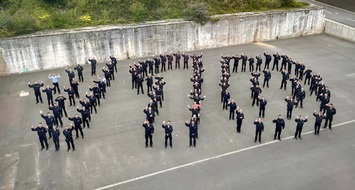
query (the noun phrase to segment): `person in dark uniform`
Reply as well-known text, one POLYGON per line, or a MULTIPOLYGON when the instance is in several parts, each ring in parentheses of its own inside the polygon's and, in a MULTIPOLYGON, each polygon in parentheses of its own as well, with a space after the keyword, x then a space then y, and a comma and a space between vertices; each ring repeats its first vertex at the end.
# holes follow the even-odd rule
POLYGON ((249 63, 249 72, 255 71, 254 70, 254 65, 255 59, 252 57, 251 57, 248 59, 249 63))
POLYGON ((304 73, 305 77, 304 84, 305 86, 307 82, 308 85, 310 85, 310 83, 312 76, 313 72, 311 68, 312 67, 308 67, 306 71, 304 73))
POLYGON ((42 89, 42 92, 45 92, 47 96, 47 98, 48 106, 53 105, 53 95, 52 91, 56 90, 54 89, 55 87, 52 88, 48 86, 46 88, 42 89))
POLYGON ((65 115, 67 118, 67 113, 65 107, 65 102, 66 98, 61 94, 59 94, 57 98, 54 100, 59 103, 58 104, 61 109, 61 114, 63 117, 63 111, 65 115))
POLYGON ((88 59, 89 63, 90 61, 91 67, 91 76, 96 75, 96 66, 97 62, 94 56, 92 59, 88 59))
POLYGON ((230 98, 230 94, 228 90, 226 90, 223 97, 223 110, 226 109, 228 110, 228 103, 230 98))
POLYGON ((288 56, 285 54, 283 55, 281 55, 282 60, 280 70, 284 70, 285 69, 286 71, 286 68, 288 60, 288 56))
POLYGON ((272 58, 271 54, 270 54, 265 51, 264 52, 265 60, 265 64, 264 69, 269 69, 269 65, 272 59, 272 58))
POLYGON ((274 140, 276 140, 276 136, 281 142, 281 140, 280 136, 282 131, 285 127, 285 122, 281 115, 278 115, 278 117, 272 121, 272 122, 276 124, 274 138, 274 140))
POLYGON ((330 131, 331 129, 332 131, 332 125, 333 117, 336 113, 336 109, 334 107, 332 103, 328 104, 326 104, 325 107, 325 116, 324 114, 325 118, 325 123, 323 128, 326 128, 328 124, 330 131), (328 121, 329 122, 329 126, 328 123, 328 121))
POLYGON ((271 78, 271 73, 268 69, 264 69, 266 70, 263 70, 264 76, 263 88, 264 88, 266 83, 267 87, 268 89, 269 87, 269 82, 271 78))
POLYGON ((51 79, 52 83, 54 87, 54 94, 56 94, 56 91, 57 89, 59 94, 60 92, 59 84, 59 80, 61 77, 58 73, 57 76, 54 72, 53 74, 49 74, 48 78, 51 79))
POLYGON ((235 114, 237 107, 237 105, 234 99, 233 99, 229 102, 228 103, 230 113, 229 116, 229 120, 233 119, 234 121, 235 119, 235 114))
POLYGON ((230 58, 234 59, 233 67, 232 72, 235 73, 233 72, 237 73, 238 72, 237 69, 238 71, 239 60, 242 58, 240 56, 236 55, 237 56, 233 56, 230 58))
POLYGON ((54 118, 49 111, 48 113, 47 111, 47 116, 46 116, 41 113, 44 113, 40 110, 39 112, 41 116, 45 121, 48 128, 49 138, 49 139, 52 138, 52 133, 53 127, 55 123, 55 119, 54 118))
POLYGON ((101 93, 99 88, 97 84, 94 84, 94 87, 91 88, 91 86, 89 86, 89 90, 93 92, 93 94, 96 98, 98 103, 98 106, 100 106, 100 102, 101 96, 100 95, 101 93))
POLYGON ((146 107, 143 111, 146 115, 146 120, 149 121, 150 124, 153 124, 155 119, 155 114, 153 110, 152 111, 152 107, 146 107))
POLYGON ((75 114, 75 116, 73 117, 68 116, 68 118, 69 120, 74 122, 75 129, 76 133, 76 139, 79 138, 79 130, 82 137, 82 139, 84 138, 84 134, 82 130, 81 123, 82 125, 82 119, 77 115, 79 114, 75 114))
POLYGON ((44 86, 43 82, 41 81, 40 83, 36 82, 32 85, 31 84, 29 81, 28 85, 29 87, 34 89, 34 91, 36 99, 36 103, 37 105, 39 103, 39 99, 41 103, 43 103, 41 93, 40 91, 42 86, 44 86))
POLYGON ((46 150, 48 150, 48 145, 46 133, 47 133, 47 128, 46 128, 41 124, 43 123, 39 123, 38 126, 39 127, 34 128, 34 126, 31 126, 31 130, 33 131, 37 131, 37 132, 41 146, 42 147, 41 150, 43 150, 45 148, 44 145, 46 146, 46 150))
POLYGON ((260 97, 262 98, 258 97, 259 105, 259 119, 260 117, 264 118, 265 114, 265 110, 267 103, 267 101, 264 96, 260 97))
POLYGON ((155 74, 158 74, 159 73, 160 63, 161 65, 160 61, 160 58, 156 57, 153 57, 155 69, 155 74))
POLYGON ((93 111, 94 110, 95 110, 95 114, 97 114, 97 107, 96 109, 97 103, 96 98, 93 93, 92 94, 91 92, 89 97, 87 92, 86 91, 86 96, 89 100, 91 112, 92 115, 93 111))
POLYGON ((136 78, 137 88, 137 95, 139 95, 139 91, 141 88, 141 93, 144 94, 143 86, 144 78, 140 75, 142 74, 138 74, 136 78))
POLYGON ((188 69, 189 54, 185 53, 182 53, 183 60, 184 64, 183 69, 186 69, 184 68, 188 69))
POLYGON ((240 110, 238 106, 237 108, 236 114, 236 118, 237 128, 236 126, 237 133, 240 133, 241 131, 242 122, 244 118, 244 114, 241 108, 240 110))
POLYGON ((53 137, 53 141, 55 146, 55 151, 59 151, 60 147, 59 139, 60 133, 59 128, 58 130, 56 124, 55 126, 54 124, 52 133, 53 137))
POLYGON ((272 70, 273 71, 276 65, 276 71, 278 71, 279 65, 279 61, 281 58, 278 52, 275 54, 273 54, 274 60, 272 70))
POLYGON ((293 63, 294 64, 293 60, 289 58, 287 62, 287 72, 290 76, 291 73, 293 63))
POLYGON ((283 70, 281 71, 282 77, 282 79, 280 89, 284 88, 284 90, 286 90, 287 84, 288 79, 289 81, 289 76, 288 72, 285 71, 287 70, 283 70))
POLYGON ((260 85, 256 85, 256 86, 250 88, 250 89, 252 92, 253 97, 252 106, 254 106, 255 102, 257 106, 259 106, 259 102, 258 99, 259 95, 263 92, 262 91, 259 86, 260 85))
POLYGON ((323 96, 322 92, 319 96, 320 101, 321 99, 320 108, 320 112, 321 112, 325 113, 327 106, 327 105, 330 101, 330 99, 328 95, 329 94, 324 94, 323 96))
POLYGON ((194 147, 196 147, 196 138, 197 126, 195 122, 187 121, 186 120, 185 124, 189 129, 189 145, 191 148, 193 142, 194 147))
POLYGON ((78 78, 79 78, 79 82, 84 82, 83 73, 84 68, 79 64, 75 67, 74 66, 74 70, 77 70, 78 78))
POLYGON ((257 71, 261 72, 262 59, 260 55, 257 55, 256 58, 257 62, 256 60, 256 67, 255 71, 257 71))
POLYGON ((117 72, 117 60, 114 56, 110 56, 111 62, 114 66, 115 70, 116 74, 117 72))
POLYGON ((65 140, 67 144, 67 148, 68 146, 67 151, 71 150, 70 149, 70 143, 72 146, 72 150, 75 151, 75 147, 73 138, 72 137, 72 132, 74 129, 74 127, 72 123, 70 127, 69 128, 67 124, 65 127, 65 130, 63 130, 63 135, 65 136, 65 140))
POLYGON ((98 87, 100 91, 100 98, 103 97, 101 98, 105 99, 106 87, 106 83, 101 79, 105 77, 100 78, 98 75, 98 79, 100 80, 96 81, 93 80, 91 81, 99 85, 98 86, 98 87))
POLYGON ((82 110, 81 108, 80 110, 78 105, 77 110, 80 114, 81 113, 83 125, 83 128, 85 128, 87 124, 88 128, 90 128, 89 120, 90 121, 91 121, 91 117, 89 109, 84 106, 83 105, 82 110))
POLYGON ((162 128, 166 129, 165 130, 165 148, 167 148, 167 142, 169 138, 169 144, 172 149, 172 136, 173 128, 169 119, 166 124, 165 120, 164 122, 163 120, 162 128))
POLYGON ((175 69, 178 69, 176 68, 180 69, 180 63, 181 55, 179 51, 177 53, 173 53, 173 54, 175 57, 175 69))
POLYGON ((54 119, 56 127, 57 126, 59 126, 59 121, 62 128, 63 127, 63 123, 61 117, 62 119, 62 111, 61 107, 56 104, 58 103, 54 103, 53 107, 51 104, 49 107, 49 109, 53 111, 54 119))
POLYGON ((172 70, 173 55, 167 54, 166 57, 167 57, 168 65, 168 70, 172 69, 171 70, 172 70))
POLYGON ((74 100, 75 91, 71 88, 73 87, 70 87, 66 89, 65 85, 64 87, 63 85, 64 91, 68 93, 69 100, 70 102, 70 106, 74 105, 75 107, 75 98, 74 100))
POLYGON ((79 86, 79 82, 74 79, 73 80, 71 84, 72 89, 74 90, 75 98, 80 98, 78 86, 79 86))
POLYGON ((149 73, 148 75, 145 79, 147 87, 147 92, 149 96, 150 92, 151 91, 154 89, 152 87, 154 82, 153 79, 153 78, 149 73))
POLYGON ((297 108, 299 103, 300 103, 300 107, 303 108, 303 101, 305 98, 306 94, 304 90, 304 88, 300 88, 302 89, 298 91, 296 95, 297 101, 296 105, 295 107, 297 108))
POLYGON ((291 97, 287 96, 285 99, 285 100, 287 103, 287 112, 286 116, 287 114, 287 119, 290 120, 291 120, 292 116, 292 114, 293 108, 296 103, 296 101, 294 101, 291 97))
POLYGON ((166 63, 167 59, 165 55, 161 54, 160 53, 161 63, 161 72, 165 71, 164 72, 166 71, 166 63))
POLYGON ((325 118, 324 115, 320 112, 317 113, 315 110, 313 114, 313 115, 315 118, 314 129, 314 133, 315 135, 319 135, 319 133, 322 121, 325 118))
POLYGON ((301 139, 302 139, 301 134, 303 127, 304 123, 308 121, 308 119, 307 121, 308 116, 306 116, 303 118, 301 114, 300 116, 295 119, 296 124, 297 122, 296 129, 296 130, 294 138, 297 139, 297 137, 301 139))
POLYGON ((241 56, 242 63, 242 67, 241 72, 245 72, 246 70, 246 63, 248 59, 248 55, 247 57, 245 53, 244 52, 241 56))
POLYGON ((264 126, 262 120, 261 122, 261 118, 259 118, 255 120, 254 123, 256 127, 255 136, 255 141, 254 139, 255 144, 257 142, 257 138, 259 138, 259 143, 261 143, 261 134, 264 130, 264 126))
POLYGON ((110 74, 110 79, 115 80, 115 75, 114 77, 115 69, 114 71, 115 67, 111 62, 107 63, 106 65, 110 74))
POLYGON ((66 67, 65 68, 66 73, 67 72, 69 80, 70 85, 71 85, 74 78, 75 78, 75 74, 73 70, 71 69, 67 70, 69 69, 66 67))
POLYGON ((154 128, 153 124, 146 120, 145 120, 143 124, 142 125, 144 129, 145 127, 145 148, 149 147, 148 146, 148 138, 150 142, 150 147, 153 148, 153 144, 152 137, 154 132, 154 128))
POLYGON ((104 74, 104 76, 106 80, 106 86, 109 87, 110 87, 111 75, 110 71, 105 67, 104 68, 103 66, 102 71, 104 74))

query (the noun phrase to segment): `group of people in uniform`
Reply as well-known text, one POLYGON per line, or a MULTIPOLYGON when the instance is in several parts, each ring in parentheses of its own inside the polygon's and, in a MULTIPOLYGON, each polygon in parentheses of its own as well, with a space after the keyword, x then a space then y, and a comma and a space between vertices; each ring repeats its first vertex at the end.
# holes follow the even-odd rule
MULTIPOLYGON (((52 113, 49 110, 45 116, 40 109, 40 116, 45 120, 45 125, 40 122, 37 127, 32 126, 31 130, 37 132, 42 149, 46 148, 47 151, 49 147, 47 139, 47 132, 50 140, 52 137, 55 147, 55 151, 60 151, 60 139, 59 141, 60 134, 59 125, 63 128, 63 123, 62 119, 64 115, 68 120, 72 122, 70 125, 65 125, 63 132, 67 146, 67 151, 71 150, 75 151, 75 146, 72 132, 76 131, 76 139, 79 139, 79 132, 83 140, 84 136, 83 128, 90 128, 91 116, 95 110, 95 114, 97 114, 97 106, 100 106, 100 100, 101 98, 105 99, 106 87, 110 87, 110 81, 114 79, 114 73, 117 72, 117 58, 110 56, 111 61, 102 68, 102 76, 97 75, 97 80, 91 79, 94 84, 92 88, 90 85, 88 89, 90 93, 86 92, 85 98, 80 98, 79 89, 79 82, 84 82, 83 73, 84 68, 79 64, 72 69, 65 68, 65 72, 68 74, 69 82, 69 87, 62 86, 65 93, 67 91, 70 107, 75 107, 77 98, 81 107, 77 105, 76 109, 77 113, 72 117, 68 115, 65 104, 67 98, 61 94, 61 89, 59 86, 59 81, 61 77, 59 74, 49 74, 48 79, 50 79, 53 85, 51 88, 48 84, 45 89, 43 82, 35 82, 34 84, 28 83, 29 88, 33 88, 36 99, 36 103, 43 102, 41 94, 41 91, 47 95, 48 108, 52 113), (75 79, 75 74, 74 70, 77 70, 78 80, 75 79), (57 98, 52 97, 58 93, 57 98)), ((95 58, 87 59, 91 64, 91 76, 96 76, 96 64, 97 62, 95 58)))
MULTIPOLYGON (((269 82, 271 78, 271 72, 275 70, 280 72, 282 76, 280 88, 286 90, 288 80, 291 84, 291 95, 285 98, 286 104, 286 118, 291 121, 292 117, 292 112, 294 107, 298 107, 303 108, 303 101, 306 96, 305 90, 302 86, 302 80, 304 85, 309 85, 310 96, 314 93, 316 96, 316 101, 320 101, 320 106, 319 111, 315 111, 313 114, 315 118, 314 129, 314 134, 318 136, 321 125, 323 119, 325 122, 323 128, 329 127, 330 131, 332 127, 333 116, 336 114, 336 110, 330 100, 331 94, 328 86, 326 86, 320 73, 313 72, 309 66, 306 70, 305 64, 299 61, 293 60, 285 54, 281 56, 278 52, 272 55, 266 51, 264 52, 265 60, 264 70, 262 72, 264 76, 263 87, 269 88, 269 82), (292 71, 292 67, 294 67, 294 75, 290 77, 292 71), (273 58, 273 63, 271 71, 269 68, 273 58), (279 64, 281 61, 281 66, 279 70, 279 64)), ((232 73, 238 73, 239 60, 242 60, 242 65, 241 72, 246 72, 246 66, 249 61, 249 71, 252 76, 250 80, 252 84, 250 88, 251 92, 252 106, 256 104, 259 108, 259 116, 254 122, 256 127, 254 140, 255 142, 259 141, 261 144, 261 134, 264 130, 264 125, 261 118, 264 118, 267 102, 264 96, 262 96, 262 92, 259 81, 259 77, 261 76, 262 58, 259 54, 255 58, 249 57, 244 52, 241 56, 221 56, 221 60, 222 76, 219 82, 221 89, 221 103, 223 103, 223 110, 229 108, 229 120, 234 119, 234 113, 237 113, 237 132, 240 133, 240 129, 244 115, 241 110, 237 105, 234 99, 230 100, 230 94, 228 90, 229 85, 230 87, 229 78, 231 75, 230 69, 231 61, 234 60, 232 73)), ((281 132, 285 127, 285 122, 281 114, 271 121, 276 125, 275 127, 274 140, 281 140, 281 132)), ((308 116, 303 116, 301 115, 295 118, 296 128, 294 139, 302 139, 301 135, 304 123, 308 121, 308 116)))

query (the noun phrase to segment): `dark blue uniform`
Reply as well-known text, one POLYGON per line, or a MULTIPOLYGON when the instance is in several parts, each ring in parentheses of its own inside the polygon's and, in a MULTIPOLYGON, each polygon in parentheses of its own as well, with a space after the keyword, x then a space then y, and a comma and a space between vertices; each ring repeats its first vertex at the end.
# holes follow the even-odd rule
POLYGON ((325 114, 326 112, 325 118, 326 120, 325 121, 324 128, 326 128, 329 121, 329 129, 332 130, 332 125, 333 117, 336 113, 336 109, 334 107, 326 106, 326 110, 325 114))
POLYGON ((60 132, 58 129, 54 129, 52 132, 54 145, 55 145, 55 149, 57 152, 60 148, 59 140, 60 132))
POLYGON ((143 128, 145 128, 145 145, 147 146, 145 146, 147 149, 148 145, 148 138, 150 142, 150 147, 154 147, 153 146, 152 136, 154 132, 154 126, 152 124, 148 123, 144 123, 143 125, 142 123, 143 128))
POLYGON ((73 118, 68 117, 68 119, 74 122, 75 129, 76 133, 76 138, 80 137, 79 136, 78 132, 79 134, 79 130, 82 137, 83 138, 84 138, 84 134, 82 130, 81 123, 82 125, 82 119, 79 117, 71 117, 73 118))
POLYGON ((322 121, 324 118, 324 116, 319 114, 315 112, 314 114, 313 112, 313 114, 315 118, 314 129, 314 133, 315 135, 319 135, 319 133, 322 121))
POLYGON ((46 146, 46 150, 48 150, 48 146, 49 146, 47 141, 46 132, 47 134, 47 129, 43 126, 41 127, 31 128, 32 131, 37 131, 37 132, 39 139, 42 149, 41 150, 45 149, 44 148, 44 143, 46 146))
POLYGON ((296 118, 295 121, 297 123, 296 128, 296 130, 294 138, 297 139, 297 137, 301 139, 302 139, 301 134, 303 127, 304 123, 308 121, 306 117, 305 119, 300 118, 296 118))
POLYGON ((274 138, 274 140, 276 140, 276 136, 281 142, 280 134, 281 136, 282 129, 286 128, 285 127, 285 123, 284 119, 280 118, 277 118, 272 121, 272 122, 276 124, 274 138))
POLYGON ((236 113, 237 114, 236 119, 236 120, 237 128, 236 126, 237 133, 240 133, 243 119, 244 119, 244 113, 238 110, 236 113))
POLYGON ((195 148, 196 146, 196 142, 197 130, 197 126, 195 122, 186 122, 185 124, 188 128, 189 126, 189 144, 190 148, 192 145, 192 141, 195 148))
POLYGON ((265 114, 265 109, 267 104, 267 100, 265 99, 261 99, 257 100, 259 101, 259 117, 260 117, 264 118, 265 114))
POLYGON ((46 125, 48 126, 49 138, 49 140, 52 136, 53 125, 55 124, 55 120, 53 116, 44 116, 42 113, 41 116, 44 120, 45 118, 46 125))
POLYGON ((41 83, 40 84, 36 83, 32 85, 30 84, 28 84, 29 87, 34 89, 34 91, 36 99, 36 103, 40 102, 39 101, 40 99, 41 103, 43 103, 41 95, 40 88, 45 84, 41 83))
POLYGON ((63 123, 61 117, 62 119, 62 110, 60 106, 50 106, 49 109, 53 111, 54 118, 55 124, 55 125, 59 126, 58 119, 62 128, 63 127, 63 123))
POLYGON ((255 135, 255 139, 254 142, 258 141, 257 140, 258 137, 259 139, 259 143, 261 143, 261 134, 263 130, 264 132, 264 127, 263 122, 259 121, 255 121, 254 123, 256 127, 255 135))
POLYGON ((63 110, 65 115, 67 118, 67 113, 65 107, 65 102, 66 98, 62 96, 58 96, 55 100, 57 103, 58 101, 58 104, 61 109, 61 114, 63 117, 63 110))
POLYGON ((70 149, 70 143, 72 146, 73 151, 75 151, 75 147, 73 138, 72 137, 72 131, 74 130, 74 126, 70 127, 72 128, 68 128, 63 131, 63 135, 65 136, 65 140, 67 144, 68 149, 66 150, 69 151, 70 149))
POLYGON ((164 125, 163 123, 162 128, 166 129, 165 130, 165 149, 167 146, 167 141, 169 138, 169 144, 172 149, 172 136, 173 128, 171 124, 168 124, 164 125))

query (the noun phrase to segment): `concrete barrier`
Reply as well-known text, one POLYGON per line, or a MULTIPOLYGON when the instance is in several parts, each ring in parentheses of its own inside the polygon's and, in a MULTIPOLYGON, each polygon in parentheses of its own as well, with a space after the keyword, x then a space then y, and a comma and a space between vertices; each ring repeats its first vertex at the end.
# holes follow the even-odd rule
POLYGON ((109 56, 113 55, 119 59, 122 59, 156 55, 160 53, 169 53, 175 51, 190 51, 194 50, 227 46, 263 41, 302 36, 323 33, 324 29, 324 9, 317 7, 309 7, 303 9, 285 10, 251 13, 245 13, 215 16, 220 20, 213 23, 208 23, 204 25, 197 24, 193 22, 180 20, 171 20, 152 22, 141 24, 118 26, 104 26, 87 28, 83 28, 76 30, 69 30, 51 31, 47 33, 42 33, 5 39, 0 40, 0 47, 3 51, 3 57, 6 63, 8 73, 19 73, 29 71, 55 68, 85 63, 87 59, 94 56, 100 62, 104 62, 109 61, 109 56))
POLYGON ((339 23, 328 19, 325 19, 325 33, 330 35, 334 36, 347 40, 355 42, 355 28, 339 23))

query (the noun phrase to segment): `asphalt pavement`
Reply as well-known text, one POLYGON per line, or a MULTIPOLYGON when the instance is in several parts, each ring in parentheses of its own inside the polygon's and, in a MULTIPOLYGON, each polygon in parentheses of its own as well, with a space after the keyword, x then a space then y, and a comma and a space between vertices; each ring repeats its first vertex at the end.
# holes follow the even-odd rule
MULTIPOLYGON (((131 89, 130 76, 128 72, 128 64, 139 60, 129 60, 119 61, 117 79, 111 82, 112 87, 108 88, 107 96, 98 109, 98 114, 93 114, 90 129, 84 128, 85 138, 75 140, 76 150, 67 153, 63 135, 61 137, 61 151, 55 152, 52 140, 49 140, 50 147, 48 151, 40 150, 37 134, 31 131, 30 127, 44 121, 39 114, 39 110, 48 111, 44 94, 44 104, 36 104, 32 89, 27 87, 27 82, 42 81, 49 86, 48 73, 59 73, 63 76, 60 82, 61 86, 69 84, 64 68, 53 70, 0 77, 0 105, 1 110, 0 119, 0 189, 168 189, 340 189, 347 189, 354 186, 354 128, 355 102, 353 96, 355 92, 355 59, 352 55, 355 51, 355 43, 324 35, 319 35, 198 51, 203 53, 204 73, 203 95, 207 96, 203 103, 197 148, 188 147, 188 129, 183 124, 191 115, 186 106, 193 102, 186 96, 192 88, 190 80, 192 70, 175 70, 162 73, 167 83, 165 89, 165 100, 155 123, 154 148, 144 148, 144 130, 141 125, 145 117, 143 110, 148 103, 149 98, 145 95, 136 95, 136 91, 131 89), (290 94, 290 83, 286 91, 279 89, 281 74, 273 70, 270 88, 263 88, 263 95, 268 101, 265 120, 265 130, 262 136, 262 144, 254 143, 255 127, 252 122, 258 117, 258 107, 251 107, 250 90, 250 72, 232 74, 230 92, 232 97, 243 110, 245 115, 241 133, 237 135, 235 121, 228 120, 228 111, 222 110, 218 82, 220 78, 220 56, 240 54, 244 52, 249 56, 261 55, 265 50, 272 53, 278 52, 287 54, 294 59, 302 61, 315 71, 321 73, 332 94, 331 100, 337 109, 333 124, 338 126, 331 131, 326 128, 318 137, 312 134, 314 118, 311 113, 319 108, 319 102, 315 102, 315 96, 309 96, 308 85, 304 108, 294 108, 293 119, 300 114, 309 116, 309 122, 305 124, 303 141, 290 138, 295 133, 295 121, 286 120, 286 128, 282 133, 282 141, 273 141, 274 124, 270 121, 279 114, 285 115, 286 109, 285 97, 290 94), (164 149, 164 131, 161 126, 163 120, 171 120, 174 128, 173 137, 173 148, 164 149)), ((88 86, 92 85, 89 65, 84 65, 84 82, 79 85, 81 98, 88 90, 88 86)), ((77 111, 67 103, 67 109, 71 117, 77 111)), ((67 119, 63 118, 66 124, 70 123, 67 119)))

